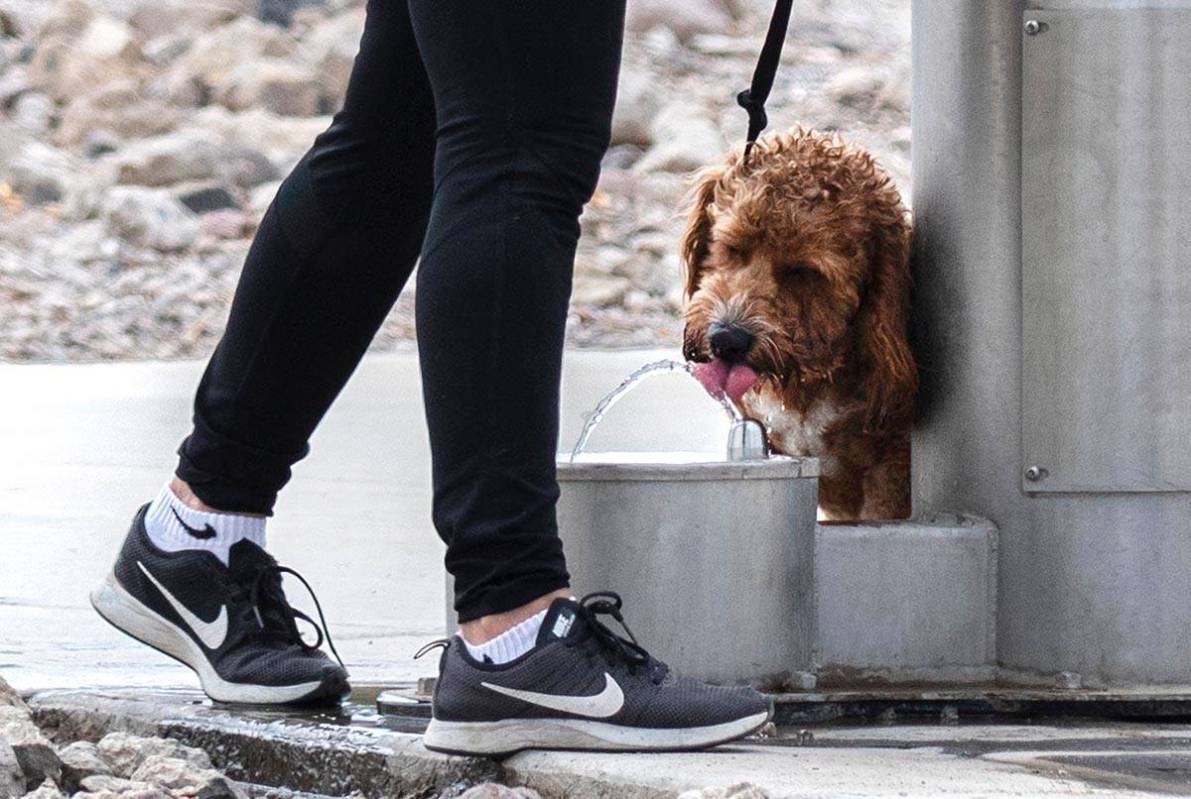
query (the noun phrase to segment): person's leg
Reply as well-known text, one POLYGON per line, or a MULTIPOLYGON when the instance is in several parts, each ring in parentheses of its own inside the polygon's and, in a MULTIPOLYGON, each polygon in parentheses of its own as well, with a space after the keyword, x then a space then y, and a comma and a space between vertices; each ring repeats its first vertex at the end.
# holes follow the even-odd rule
POLYGON ((447 566, 455 578, 457 611, 465 634, 483 641, 548 604, 554 593, 565 593, 568 578, 555 519, 559 385, 565 322, 581 209, 592 194, 609 137, 621 48, 624 0, 568 3, 528 0, 410 0, 412 22, 435 96, 439 127, 434 204, 419 273, 416 310, 425 402, 433 455, 434 523, 448 545, 447 566))
POLYGON ((264 218, 244 266, 225 333, 206 370, 196 395, 193 433, 182 443, 177 475, 204 505, 224 511, 268 514, 294 463, 306 454, 308 438, 357 365, 412 270, 421 247, 431 202, 435 129, 434 106, 404 1, 370 0, 367 23, 342 110, 285 182, 264 218))
POLYGON ((348 691, 348 673, 317 648, 304 642, 296 623, 309 620, 290 607, 281 586, 282 569, 264 549, 264 523, 293 463, 305 454, 308 437, 348 378, 412 270, 423 239, 432 195, 435 124, 433 101, 403 1, 370 0, 364 34, 343 109, 286 181, 262 222, 245 264, 224 336, 206 370, 195 400, 195 430, 181 446, 177 478, 136 515, 111 575, 91 597, 96 610, 117 628, 191 666, 212 699, 240 702, 286 702, 336 699, 348 691))
POLYGON ((417 324, 433 459, 435 524, 448 544, 447 563, 456 580, 456 603, 462 636, 445 640, 425 746, 450 753, 497 754, 530 747, 616 749, 687 748, 737 738, 766 723, 768 702, 750 689, 713 687, 675 678, 639 644, 619 637, 601 618, 621 618, 619 597, 602 594, 577 602, 563 596, 569 580, 557 532, 555 459, 563 336, 581 208, 593 192, 609 135, 621 46, 624 0, 410 0, 411 18, 434 93, 439 123, 435 200, 419 273, 417 324))

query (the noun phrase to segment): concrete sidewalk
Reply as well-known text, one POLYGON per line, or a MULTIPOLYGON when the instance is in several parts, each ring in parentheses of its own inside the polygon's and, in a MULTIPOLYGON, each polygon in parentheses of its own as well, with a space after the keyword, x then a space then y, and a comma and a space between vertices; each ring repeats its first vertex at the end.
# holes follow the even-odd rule
POLYGON ((267 711, 235 712, 206 706, 195 693, 45 692, 30 699, 38 722, 60 740, 95 739, 114 729, 145 735, 165 735, 207 750, 216 764, 236 780, 334 796, 395 797, 455 797, 469 785, 490 781, 533 788, 545 799, 759 799, 840 799, 844 797, 939 797, 1148 796, 1145 792, 1186 793, 1191 784, 1185 767, 1191 755, 1191 730, 1185 724, 1156 727, 1136 724, 1038 725, 978 725, 820 726, 694 753, 614 754, 526 751, 500 761, 439 755, 423 748, 419 735, 359 707, 340 716, 280 714, 267 711))
MULTIPOLYGON (((173 469, 175 448, 188 429, 192 393, 204 365, 199 362, 74 365, 0 365, 0 673, 20 689, 86 685, 194 686, 190 672, 107 627, 88 606, 86 595, 110 567, 134 509, 153 495, 173 469)), ((303 572, 318 592, 340 651, 357 681, 409 681, 434 669, 410 658, 420 645, 444 632, 445 619, 442 547, 430 524, 429 454, 416 356, 409 353, 368 356, 312 440, 312 454, 298 466, 269 526, 270 546, 282 562, 303 572)), ((727 426, 715 404, 680 374, 648 380, 612 412, 591 441, 594 449, 721 448, 727 426)), ((635 367, 660 357, 681 357, 674 351, 579 352, 567 353, 561 440, 569 448, 582 426, 584 412, 635 367)), ((299 585, 287 591, 296 606, 311 609, 299 585)))
MULTIPOLYGON (((526 752, 499 763, 440 757, 422 749, 416 725, 379 718, 364 704, 346 718, 316 720, 212 708, 196 693, 190 672, 105 626, 87 605, 86 593, 108 570, 131 514, 169 475, 177 443, 187 430, 191 394, 203 364, 186 363, 0 366, 0 673, 21 690, 71 688, 41 694, 34 703, 43 715, 89 735, 105 725, 181 737, 219 752, 226 767, 246 769, 237 777, 338 795, 359 789, 363 795, 437 795, 467 780, 496 779, 537 788, 543 796, 674 797, 686 790, 748 782, 761 787, 770 797, 1139 795, 1137 789, 1191 793, 1191 728, 1184 725, 817 726, 809 734, 779 729, 777 737, 698 754, 646 756, 526 752), (288 753, 302 764, 287 776, 251 771, 288 753), (254 756, 242 747, 269 747, 254 756)), ((314 438, 312 455, 299 465, 270 525, 271 549, 310 579, 323 602, 341 651, 358 683, 405 683, 430 674, 434 664, 410 659, 417 646, 442 633, 445 621, 442 548, 429 523, 429 461, 415 356, 403 354, 368 357, 314 438)), ((674 375, 653 379, 614 409, 592 442, 595 449, 719 449, 727 427, 721 412, 694 383, 674 375)), ((583 412, 633 368, 670 352, 568 353, 561 441, 568 447, 580 430, 583 412)), ((310 609, 300 590, 289 588, 296 605, 310 609)))

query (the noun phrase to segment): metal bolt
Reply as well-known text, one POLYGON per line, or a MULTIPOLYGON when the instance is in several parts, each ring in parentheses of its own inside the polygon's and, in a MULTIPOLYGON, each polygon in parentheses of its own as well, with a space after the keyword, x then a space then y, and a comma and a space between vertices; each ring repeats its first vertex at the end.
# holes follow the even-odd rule
POLYGON ((1032 482, 1036 482, 1042 479, 1045 474, 1045 470, 1038 466, 1030 466, 1025 471, 1025 475, 1026 479, 1032 482))
POLYGON ((1043 28, 1042 23, 1037 20, 1032 19, 1027 21, 1026 21, 1024 29, 1026 34, 1032 36, 1042 32, 1043 28))

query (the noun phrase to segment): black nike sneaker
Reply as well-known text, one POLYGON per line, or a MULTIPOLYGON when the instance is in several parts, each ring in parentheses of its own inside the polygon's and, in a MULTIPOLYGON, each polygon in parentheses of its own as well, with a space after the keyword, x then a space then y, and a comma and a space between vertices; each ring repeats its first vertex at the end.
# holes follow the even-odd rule
POLYGON ((534 648, 511 662, 495 665, 474 660, 458 636, 428 645, 445 647, 433 699, 433 717, 423 739, 427 749, 454 754, 503 755, 529 748, 617 751, 684 750, 703 748, 741 738, 759 729, 772 717, 771 701, 751 688, 714 686, 676 676, 638 644, 621 617, 621 597, 611 592, 587 595, 581 602, 557 598, 548 609, 534 648), (629 638, 622 638, 597 618, 608 614, 621 624, 629 638))
MULTIPOLYGON (((111 574, 91 596, 91 604, 105 620, 130 636, 178 660, 195 671, 207 696, 220 702, 262 704, 334 702, 348 695, 348 671, 321 651, 325 628, 289 605, 282 588, 282 573, 293 574, 310 590, 304 579, 291 569, 281 566, 253 541, 241 540, 231 547, 228 566, 211 552, 196 550, 166 552, 152 544, 143 525, 147 505, 138 512, 111 574), (305 643, 296 626, 299 619, 311 623, 318 635, 314 644, 305 643)), ((335 653, 328 631, 326 641, 335 653)))

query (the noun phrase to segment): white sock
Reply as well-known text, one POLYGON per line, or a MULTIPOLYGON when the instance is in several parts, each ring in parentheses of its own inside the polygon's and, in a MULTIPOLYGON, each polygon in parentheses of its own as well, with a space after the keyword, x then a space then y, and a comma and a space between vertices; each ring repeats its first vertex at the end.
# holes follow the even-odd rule
POLYGON ((198 511, 186 506, 166 483, 147 509, 144 522, 148 536, 154 545, 165 551, 204 550, 216 554, 224 564, 228 564, 230 548, 236 543, 245 539, 265 548, 265 517, 236 514, 198 511))
POLYGON ((478 661, 499 664, 514 660, 534 647, 539 631, 547 613, 547 608, 526 619, 500 635, 480 645, 473 645, 461 637, 470 655, 478 661))

